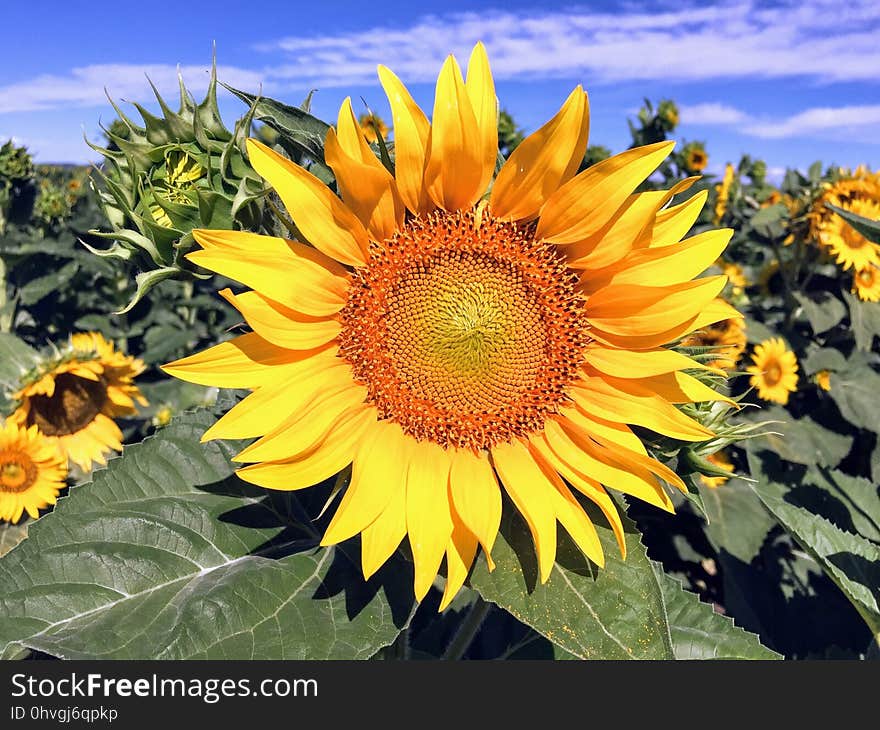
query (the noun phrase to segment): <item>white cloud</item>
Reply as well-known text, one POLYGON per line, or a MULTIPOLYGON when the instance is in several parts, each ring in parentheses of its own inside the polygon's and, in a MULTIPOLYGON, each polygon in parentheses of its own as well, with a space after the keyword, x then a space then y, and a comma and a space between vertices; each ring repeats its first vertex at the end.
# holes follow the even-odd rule
POLYGON ((825 138, 830 132, 838 136, 862 132, 871 132, 865 139, 880 143, 875 131, 880 127, 880 105, 852 105, 833 107, 817 107, 808 109, 782 119, 774 119, 754 116, 734 107, 719 102, 709 102, 680 108, 681 125, 699 124, 736 127, 737 132, 747 135, 767 139, 777 139, 818 136, 825 138))

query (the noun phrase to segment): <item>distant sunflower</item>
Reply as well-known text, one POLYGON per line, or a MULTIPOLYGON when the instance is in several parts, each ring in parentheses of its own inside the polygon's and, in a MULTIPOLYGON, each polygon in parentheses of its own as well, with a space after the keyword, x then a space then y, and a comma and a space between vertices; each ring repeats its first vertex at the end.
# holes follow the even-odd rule
POLYGON ((871 266, 880 266, 880 245, 869 240, 825 205, 831 204, 872 220, 880 220, 880 173, 872 173, 864 168, 859 168, 854 175, 830 184, 814 205, 809 215, 811 236, 831 253, 844 270, 850 269, 863 270, 871 266))
POLYGON ((358 119, 358 124, 364 137, 368 143, 377 142, 380 134, 382 138, 387 140, 389 130, 386 124, 378 115, 370 113, 364 113, 358 119))
POLYGON ((718 225, 726 213, 730 195, 730 191, 735 177, 735 169, 733 165, 729 163, 725 167, 725 171, 721 182, 715 186, 716 200, 714 210, 714 223, 718 225))
POLYGON ((863 301, 876 302, 880 301, 880 269, 876 266, 870 265, 863 268, 858 269, 854 274, 852 291, 863 301))
POLYGON ((750 384, 758 389, 758 394, 760 398, 785 405, 788 401, 790 393, 795 392, 797 388, 798 374, 798 366, 795 354, 787 348, 782 338, 772 338, 757 345, 752 356, 753 364, 745 369, 751 374, 750 384))
POLYGON ((120 352, 98 332, 72 334, 68 343, 55 357, 48 359, 34 372, 26 376, 13 398, 20 403, 10 418, 15 422, 29 427, 34 425, 81 469, 88 470, 95 463, 106 464, 106 454, 113 450, 122 450, 122 433, 113 419, 136 413, 135 403, 148 404, 132 380, 145 369, 143 362, 120 352))
POLYGON ((326 140, 326 160, 336 175, 342 201, 307 171, 253 140, 247 142, 251 165, 275 188, 302 234, 315 246, 238 231, 194 231, 204 250, 187 255, 193 262, 239 281, 253 290, 224 293, 255 331, 163 367, 168 373, 193 382, 253 390, 203 435, 205 439, 262 437, 238 454, 241 479, 272 489, 295 490, 322 482, 353 462, 351 482, 321 542, 329 546, 361 533, 363 575, 371 576, 408 536, 415 565, 415 597, 423 599, 446 557, 444 608, 459 590, 481 544, 489 564, 502 512, 501 486, 528 523, 536 547, 540 581, 547 581, 554 563, 558 521, 591 561, 605 563, 597 532, 571 488, 598 504, 625 551, 622 523, 606 486, 670 511, 674 508, 662 482, 685 488, 677 474, 650 457, 630 423, 687 441, 706 441, 712 433, 672 404, 723 398, 684 370, 705 367, 663 345, 737 312, 716 298, 727 280, 723 275, 692 280, 722 254, 732 231, 709 231, 680 242, 705 203, 705 193, 674 207, 666 205, 690 180, 669 191, 633 193, 674 146, 666 142, 626 151, 576 174, 587 145, 588 105, 583 88, 577 87, 553 119, 517 146, 490 188, 497 154, 497 102, 484 46, 477 44, 464 79, 452 55, 440 71, 431 123, 393 72, 380 65, 378 74, 390 100, 395 134, 395 173, 393 177, 367 146, 347 98, 326 140))
POLYGON ((819 388, 826 392, 831 390, 831 371, 823 369, 817 372, 814 377, 815 381, 819 388))
POLYGON ((722 273, 728 277, 728 281, 731 286, 734 295, 738 295, 742 293, 744 289, 749 283, 741 266, 735 263, 719 260, 718 264, 722 271, 722 273))
MULTIPOLYGON (((734 466, 725 452, 722 450, 706 457, 707 461, 718 467, 727 471, 733 472, 734 466)), ((722 485, 728 481, 730 477, 720 476, 714 477, 701 474, 700 479, 707 487, 716 488, 722 485)))
POLYGON ((703 147, 697 144, 688 147, 684 152, 684 157, 686 169, 693 172, 701 172, 706 166, 708 162, 708 155, 703 147))
POLYGON ((10 420, 0 421, 0 520, 17 523, 25 511, 32 518, 39 517, 39 510, 55 503, 58 493, 64 488, 67 471, 67 462, 54 441, 43 436, 35 426, 24 428, 10 420))
POLYGON ((681 341, 681 347, 715 347, 716 358, 706 363, 708 367, 727 369, 734 369, 746 347, 747 340, 744 322, 740 315, 709 324, 690 334, 681 341))

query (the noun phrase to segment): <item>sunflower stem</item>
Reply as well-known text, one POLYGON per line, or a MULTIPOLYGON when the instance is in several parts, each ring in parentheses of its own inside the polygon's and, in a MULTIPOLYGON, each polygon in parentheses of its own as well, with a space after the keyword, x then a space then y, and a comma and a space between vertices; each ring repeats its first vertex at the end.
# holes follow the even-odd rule
POLYGON ((460 625, 458 630, 443 655, 442 660, 458 660, 462 658, 470 646, 482 625, 492 606, 478 596, 460 625))

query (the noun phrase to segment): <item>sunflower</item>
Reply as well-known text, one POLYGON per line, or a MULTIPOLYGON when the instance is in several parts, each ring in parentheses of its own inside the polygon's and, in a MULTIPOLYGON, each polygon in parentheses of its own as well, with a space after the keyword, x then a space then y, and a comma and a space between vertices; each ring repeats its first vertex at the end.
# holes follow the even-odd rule
POLYGON ((372 143, 377 141, 380 134, 383 139, 387 139, 389 130, 386 124, 378 115, 371 113, 367 113, 361 115, 358 119, 358 124, 363 135, 367 142, 372 143))
POLYGON ((819 371, 815 374, 814 379, 819 388, 826 392, 831 390, 831 371, 824 369, 819 371))
MULTIPOLYGON (((747 341, 744 322, 740 316, 736 316, 707 325, 685 337, 681 342, 682 347, 715 347, 716 358, 706 363, 711 368, 731 369, 735 367, 746 347, 747 341)), ((722 305, 724 300, 719 300, 718 305, 722 305)))
POLYGON ((731 285, 733 294, 737 296, 741 294, 746 286, 748 285, 748 281, 741 266, 735 263, 722 260, 717 261, 717 265, 721 268, 723 274, 727 276, 729 284, 731 285))
POLYGON ((12 398, 20 403, 10 418, 15 422, 29 427, 34 425, 80 468, 87 471, 95 463, 106 464, 106 453, 122 449, 122 433, 113 419, 136 413, 135 401, 141 405, 148 404, 132 380, 145 369, 143 362, 120 352, 98 332, 72 334, 68 344, 34 371, 26 375, 12 398))
POLYGON ((877 266, 869 265, 856 271, 854 275, 852 291, 857 294, 860 299, 864 301, 876 302, 880 301, 880 271, 877 266))
MULTIPOLYGON (((725 452, 722 450, 706 457, 707 461, 720 468, 731 472, 734 470, 734 466, 725 452)), ((708 488, 716 488, 722 485, 728 481, 729 477, 721 476, 708 476, 701 473, 700 479, 708 488)))
POLYGON ((829 203, 872 220, 880 220, 880 173, 872 173, 864 168, 858 168, 854 175, 828 185, 824 193, 819 197, 809 214, 811 237, 829 251, 845 271, 852 268, 858 271, 873 266, 880 266, 880 245, 869 240, 838 215, 825 206, 829 203))
POLYGON ((52 439, 48 439, 34 426, 27 428, 21 427, 10 419, 0 422, 0 520, 17 523, 25 511, 32 518, 39 517, 39 510, 55 503, 57 495, 64 486, 67 473, 66 460, 52 439))
POLYGON ((699 144, 691 144, 683 151, 685 166, 688 171, 695 172, 699 172, 706 168, 708 161, 708 155, 703 147, 699 144))
POLYGON ((389 173, 367 146, 347 98, 326 138, 326 158, 338 181, 341 200, 313 175, 254 140, 248 140, 249 161, 276 191, 310 245, 243 232, 198 230, 193 233, 204 250, 188 254, 191 261, 246 285, 244 293, 221 292, 241 313, 254 331, 163 367, 169 373, 194 383, 253 390, 204 434, 203 439, 262 437, 236 455, 240 478, 269 489, 294 490, 320 483, 352 463, 352 480, 321 541, 328 546, 361 534, 363 575, 370 577, 408 536, 415 567, 415 596, 421 601, 446 559, 445 607, 462 585, 481 545, 489 565, 502 511, 502 487, 525 519, 536 546, 540 580, 547 581, 555 560, 558 521, 587 556, 601 567, 605 561, 596 531, 575 493, 599 505, 624 552, 623 526, 606 486, 673 511, 664 482, 685 489, 678 475, 651 457, 629 423, 687 441, 705 441, 713 434, 672 404, 722 399, 685 370, 706 367, 662 345, 737 312, 715 298, 726 282, 724 275, 691 280, 718 258, 733 232, 712 230, 681 242, 705 203, 705 192, 671 208, 666 204, 692 180, 668 191, 633 193, 672 150, 669 141, 627 151, 576 174, 587 144, 588 96, 577 86, 554 118, 517 146, 492 183, 497 151, 497 102, 485 48, 475 46, 465 79, 452 55, 439 73, 432 123, 390 69, 379 66, 379 77, 390 99, 395 133, 395 174, 389 173))
POLYGON ((798 378, 798 366, 795 354, 787 348, 782 338, 771 338, 757 345, 752 356, 753 364, 745 369, 751 373, 750 384, 758 389, 758 396, 765 400, 779 403, 784 405, 788 403, 789 394, 796 391, 798 378))

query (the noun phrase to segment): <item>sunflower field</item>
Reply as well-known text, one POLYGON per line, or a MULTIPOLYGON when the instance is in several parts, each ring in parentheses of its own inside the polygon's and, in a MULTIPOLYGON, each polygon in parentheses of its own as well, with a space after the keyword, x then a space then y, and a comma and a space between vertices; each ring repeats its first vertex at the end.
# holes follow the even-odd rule
POLYGON ((391 68, 378 67, 392 118, 360 113, 347 98, 333 121, 312 116, 309 97, 299 105, 227 86, 213 74, 201 102, 182 84, 174 106, 157 94, 158 112, 116 104, 92 168, 34 165, 26 149, 9 142, 0 147, 0 657, 17 659, 871 659, 880 651, 880 357, 880 172, 815 164, 771 184, 764 161, 747 156, 727 163, 723 176, 705 175, 712 147, 676 139, 679 112, 673 100, 648 101, 629 125, 633 145, 617 153, 589 142, 590 105, 584 88, 574 88, 547 124, 527 134, 497 100, 489 57, 478 43, 463 70, 451 55, 438 71, 434 108, 422 110, 391 68), (220 84, 241 101, 241 118, 225 123, 216 104, 220 84))

